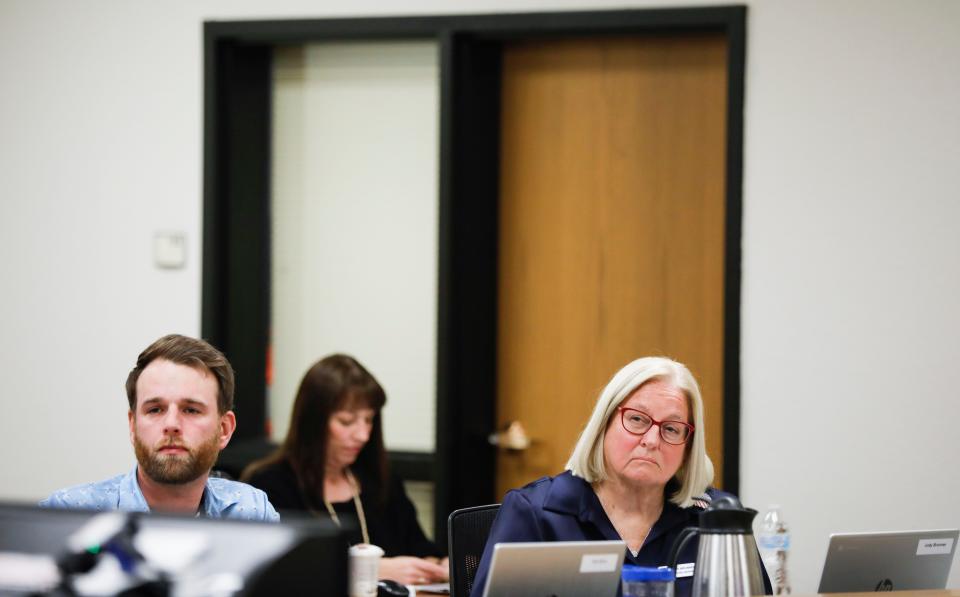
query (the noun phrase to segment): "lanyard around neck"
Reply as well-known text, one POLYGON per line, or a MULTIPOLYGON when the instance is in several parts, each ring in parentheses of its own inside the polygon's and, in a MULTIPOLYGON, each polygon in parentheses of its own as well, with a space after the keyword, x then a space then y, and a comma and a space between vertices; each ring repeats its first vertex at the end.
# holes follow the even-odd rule
MULTIPOLYGON (((363 507, 359 497, 359 488, 350 470, 346 468, 345 475, 351 487, 352 499, 356 509, 360 525, 363 541, 366 545, 370 543, 363 507)), ((324 503, 332 521, 339 527, 341 524, 338 516, 330 501, 324 495, 324 503)))

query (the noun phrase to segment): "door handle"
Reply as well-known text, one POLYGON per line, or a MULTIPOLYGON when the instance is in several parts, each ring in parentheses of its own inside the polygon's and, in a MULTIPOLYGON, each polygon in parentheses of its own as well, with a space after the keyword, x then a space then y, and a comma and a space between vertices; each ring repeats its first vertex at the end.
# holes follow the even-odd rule
POLYGON ((490 444, 510 451, 521 451, 525 450, 531 445, 532 441, 529 437, 523 425, 517 419, 508 424, 506 428, 500 431, 492 433, 487 437, 490 444))

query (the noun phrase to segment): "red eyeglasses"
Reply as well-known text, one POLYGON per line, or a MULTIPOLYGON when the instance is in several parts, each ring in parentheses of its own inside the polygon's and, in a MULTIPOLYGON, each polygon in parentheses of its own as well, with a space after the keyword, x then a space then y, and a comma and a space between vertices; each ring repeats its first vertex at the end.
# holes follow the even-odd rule
POLYGON ((653 425, 658 425, 660 436, 667 444, 681 445, 687 442, 695 430, 695 426, 679 421, 658 421, 648 414, 638 410, 626 407, 619 407, 622 426, 629 433, 640 436, 648 432, 653 425))

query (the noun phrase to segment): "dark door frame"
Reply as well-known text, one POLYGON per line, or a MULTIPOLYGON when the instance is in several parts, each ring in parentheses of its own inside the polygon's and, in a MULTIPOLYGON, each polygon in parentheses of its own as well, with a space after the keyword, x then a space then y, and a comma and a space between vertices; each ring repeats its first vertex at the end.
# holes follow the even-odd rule
POLYGON ((740 313, 743 119, 747 7, 741 5, 690 8, 444 16, 212 22, 204 23, 204 222, 202 294, 202 334, 225 352, 237 370, 238 439, 258 440, 266 436, 265 368, 269 325, 270 249, 271 68, 273 48, 279 45, 344 40, 412 39, 437 40, 440 56, 439 266, 436 454, 393 453, 392 461, 403 477, 435 480, 435 532, 444 537, 447 514, 455 508, 497 501, 493 487, 495 455, 486 438, 495 423, 500 56, 504 42, 541 37, 704 32, 723 33, 728 43, 724 356, 724 489, 736 492, 739 486, 740 408, 740 313))

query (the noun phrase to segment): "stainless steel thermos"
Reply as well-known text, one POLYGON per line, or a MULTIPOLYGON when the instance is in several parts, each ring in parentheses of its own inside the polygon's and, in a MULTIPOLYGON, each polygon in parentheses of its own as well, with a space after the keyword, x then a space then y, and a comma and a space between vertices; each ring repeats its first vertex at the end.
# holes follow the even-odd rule
POLYGON ((699 545, 694 571, 692 597, 733 597, 765 594, 760 560, 752 529, 752 522, 758 511, 744 507, 733 496, 723 496, 713 501, 708 508, 699 515, 699 526, 684 529, 674 542, 668 562, 671 568, 676 569, 678 556, 686 543, 695 536, 699 535, 699 545))

